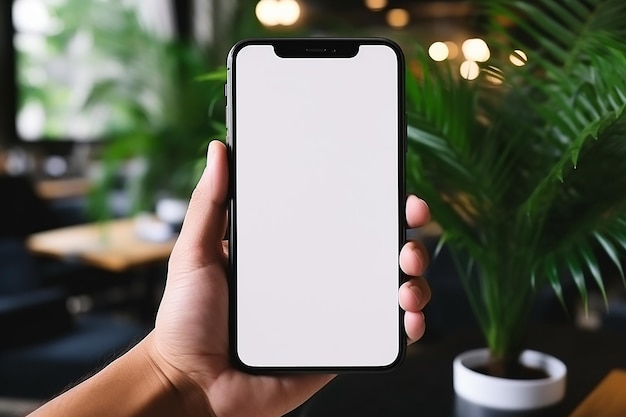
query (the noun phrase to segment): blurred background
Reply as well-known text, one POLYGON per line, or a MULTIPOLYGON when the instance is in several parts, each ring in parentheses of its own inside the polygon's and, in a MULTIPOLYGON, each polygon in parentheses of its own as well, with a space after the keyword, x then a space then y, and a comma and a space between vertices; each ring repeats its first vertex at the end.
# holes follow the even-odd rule
MULTIPOLYGON (((238 40, 249 37, 288 36, 381 36, 393 39, 404 49, 411 74, 421 72, 416 52, 423 49, 433 61, 451 61, 455 77, 471 82, 479 73, 478 63, 488 61, 491 51, 483 39, 488 22, 480 2, 453 0, 8 0, 0 3, 0 264, 0 397, 7 399, 1 409, 23 410, 54 394, 128 347, 151 328, 164 282, 167 260, 191 191, 204 164, 205 147, 211 138, 224 138, 224 67, 228 50, 238 40)), ((436 308, 429 317, 433 336, 450 328, 475 325, 459 283, 452 279, 439 281, 440 292, 455 309, 436 308)), ((504 61, 513 66, 526 65, 526 51, 512 48, 504 61)), ((586 327, 598 325, 600 319, 592 314, 581 319, 586 327)), ((442 274, 455 275, 442 254, 442 274)), ((495 86, 502 83, 495 67, 490 82, 495 86)))
MULTIPOLYGON (((27 175, 38 189, 68 222, 85 221, 154 210, 159 197, 187 197, 197 177, 203 148, 209 139, 224 137, 223 92, 218 75, 203 82, 197 78, 223 66, 228 49, 239 39, 258 36, 385 36, 398 41, 411 54, 414 44, 433 45, 432 53, 437 60, 456 59, 460 65, 465 59, 460 51, 464 41, 479 35, 480 15, 473 3, 465 1, 443 1, 357 0, 336 2, 328 0, 224 1, 211 0, 149 1, 20 0, 5 2, 2 12, 2 108, 0 142, 2 171, 14 176, 27 175)), ((481 43, 474 45, 478 54, 489 53, 481 43)))
POLYGON ((470 1, 346 0, 9 0, 0 3, 0 232, 0 399, 0 415, 19 415, 108 361, 150 330, 163 287, 167 259, 188 198, 202 168, 209 139, 225 137, 224 67, 229 49, 238 40, 249 37, 278 36, 385 36, 399 42, 410 57, 414 46, 440 42, 433 52, 438 60, 449 58, 464 62, 460 50, 464 40, 478 36, 478 18, 470 1))
POLYGON ((257 36, 383 36, 392 38, 411 51, 413 44, 429 45, 436 41, 433 52, 439 61, 448 58, 464 61, 461 48, 464 41, 478 35, 480 17, 474 5, 467 1, 349 0, 337 2, 328 0, 224 1, 209 0, 103 1, 19 0, 3 5, 3 97, 2 142, 4 170, 12 174, 28 173, 41 178, 93 178, 103 174, 97 159, 111 142, 132 138, 135 143, 118 152, 151 152, 157 141, 145 137, 162 136, 164 131, 175 130, 174 137, 183 137, 179 130, 185 130, 189 144, 177 144, 190 149, 183 157, 196 156, 208 138, 221 136, 223 128, 222 89, 213 82, 199 83, 195 78, 224 64, 227 51, 238 39, 257 36))

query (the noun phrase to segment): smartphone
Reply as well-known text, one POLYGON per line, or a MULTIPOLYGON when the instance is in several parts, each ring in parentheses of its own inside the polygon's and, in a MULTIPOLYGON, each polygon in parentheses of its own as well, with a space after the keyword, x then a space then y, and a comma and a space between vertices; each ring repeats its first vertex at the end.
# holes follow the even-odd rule
POLYGON ((227 116, 231 196, 229 222, 230 349, 233 363, 248 372, 334 372, 390 370, 401 362, 406 344, 401 310, 398 303, 398 289, 404 278, 397 259, 404 240, 405 173, 404 60, 400 47, 386 39, 345 39, 307 38, 303 39, 258 39, 242 41, 234 46, 228 55, 227 116))

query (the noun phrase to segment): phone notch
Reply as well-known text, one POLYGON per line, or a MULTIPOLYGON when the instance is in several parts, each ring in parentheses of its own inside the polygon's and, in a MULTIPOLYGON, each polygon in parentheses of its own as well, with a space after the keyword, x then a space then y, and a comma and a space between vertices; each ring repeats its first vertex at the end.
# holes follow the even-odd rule
POLYGON ((274 41, 273 44, 276 55, 282 58, 351 58, 357 55, 359 48, 359 43, 348 39, 279 39, 274 41))

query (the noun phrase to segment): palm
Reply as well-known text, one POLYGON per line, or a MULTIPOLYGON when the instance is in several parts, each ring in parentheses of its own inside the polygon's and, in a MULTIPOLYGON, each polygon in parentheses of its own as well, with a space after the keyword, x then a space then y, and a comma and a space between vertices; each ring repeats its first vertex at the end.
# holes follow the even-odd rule
POLYGON ((193 370, 207 378, 214 378, 216 373, 228 366, 227 314, 227 285, 223 269, 215 265, 209 265, 189 272, 182 279, 170 280, 167 285, 162 304, 157 317, 156 335, 167 340, 161 353, 169 358, 172 364, 184 371, 193 370))
POLYGON ((167 285, 162 304, 157 317, 157 324, 155 332, 156 342, 160 352, 169 363, 187 375, 191 375, 195 382, 204 389, 212 400, 212 408, 217 415, 232 415, 230 410, 236 407, 239 413, 243 404, 247 404, 248 410, 241 415, 259 415, 259 409, 270 415, 278 415, 293 408, 306 399, 333 377, 325 375, 277 377, 248 375, 231 368, 228 355, 228 291, 224 265, 228 255, 222 249, 222 262, 206 265, 184 273, 174 270, 167 285))

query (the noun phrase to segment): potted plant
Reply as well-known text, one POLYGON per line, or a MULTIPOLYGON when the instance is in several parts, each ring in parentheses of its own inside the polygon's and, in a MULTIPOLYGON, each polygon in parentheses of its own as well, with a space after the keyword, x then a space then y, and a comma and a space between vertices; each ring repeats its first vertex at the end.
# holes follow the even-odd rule
MULTIPOLYGON (((455 387, 461 396, 476 400, 471 391, 481 391, 488 407, 527 408, 547 406, 558 401, 563 394, 563 379, 550 389, 545 385, 553 376, 537 380, 540 388, 527 388, 533 382, 513 381, 523 362, 538 365, 549 360, 535 352, 524 352, 526 326, 536 290, 548 284, 562 300, 564 283, 573 281, 586 307, 589 281, 607 298, 598 260, 600 254, 613 261, 618 271, 622 272, 621 256, 626 252, 626 47, 626 6, 622 0, 520 1, 496 0, 487 4, 490 26, 491 59, 481 65, 480 76, 471 81, 458 76, 458 66, 432 62, 423 51, 418 54, 419 71, 407 79, 408 127, 407 179, 410 189, 425 198, 443 231, 440 245, 446 245, 456 261, 460 277, 489 351, 459 357, 454 369, 484 361, 484 374, 471 371, 475 380, 492 380, 488 375, 510 379, 504 384, 526 397, 519 403, 488 388, 472 389, 455 373, 455 387), (553 395, 531 400, 534 394, 552 390, 553 395)), ((555 358, 552 366, 564 380, 565 370, 555 358)))

